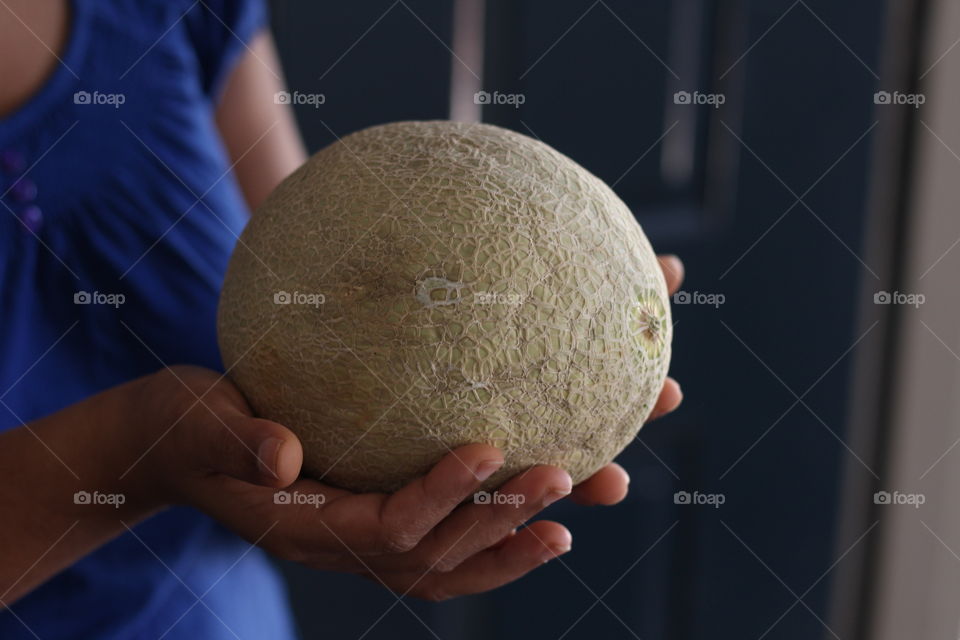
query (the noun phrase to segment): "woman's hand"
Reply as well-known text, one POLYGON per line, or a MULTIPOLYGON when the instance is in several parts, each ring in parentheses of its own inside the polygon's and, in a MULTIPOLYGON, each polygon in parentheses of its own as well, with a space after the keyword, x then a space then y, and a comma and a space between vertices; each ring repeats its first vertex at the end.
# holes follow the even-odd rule
POLYGON ((206 369, 177 367, 159 373, 142 388, 142 408, 165 427, 153 435, 157 442, 143 441, 143 448, 151 451, 135 466, 140 477, 158 479, 157 490, 170 501, 188 503, 208 513, 245 538, 280 557, 320 569, 363 574, 396 591, 434 600, 488 590, 513 580, 571 548, 571 535, 561 524, 542 520, 514 534, 518 527, 548 505, 572 492, 570 475, 556 467, 538 466, 508 481, 499 492, 513 497, 512 504, 464 504, 503 463, 502 453, 492 446, 479 444, 460 447, 446 456, 427 474, 393 494, 356 494, 309 479, 297 479, 302 461, 302 447, 293 433, 277 423, 253 417, 240 392, 227 380, 206 369), (290 495, 289 503, 276 496, 290 495))
MULTIPOLYGON (((164 426, 159 438, 139 464, 139 474, 162 479, 157 488, 171 501, 188 503, 206 512, 247 539, 281 557, 319 569, 362 574, 398 592, 436 600, 488 590, 511 581, 571 548, 570 532, 557 522, 538 521, 518 531, 519 527, 545 507, 570 493, 581 504, 612 504, 624 499, 629 478, 621 466, 612 463, 575 488, 564 469, 540 465, 508 481, 498 492, 514 497, 511 504, 464 504, 503 463, 502 454, 494 447, 480 444, 464 446, 448 454, 430 472, 393 494, 356 494, 309 479, 297 479, 302 461, 302 447, 294 434, 275 422, 254 418, 242 395, 229 381, 206 369, 180 367, 158 373, 143 388, 142 406, 164 426)), ((655 418, 674 409, 682 399, 677 382, 668 379, 650 418, 655 418)), ((674 257, 660 258, 671 295, 682 280, 683 265, 674 257)))

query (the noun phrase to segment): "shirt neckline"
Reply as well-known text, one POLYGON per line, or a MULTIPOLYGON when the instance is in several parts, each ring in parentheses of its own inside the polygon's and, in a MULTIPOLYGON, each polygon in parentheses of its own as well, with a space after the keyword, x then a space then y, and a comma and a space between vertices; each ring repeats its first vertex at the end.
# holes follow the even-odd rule
POLYGON ((55 68, 40 88, 11 113, 0 119, 0 145, 4 144, 9 138, 23 132, 33 122, 44 117, 54 105, 66 99, 63 93, 69 93, 80 85, 80 63, 86 48, 89 35, 88 22, 89 16, 87 0, 68 0, 70 15, 66 43, 55 68))

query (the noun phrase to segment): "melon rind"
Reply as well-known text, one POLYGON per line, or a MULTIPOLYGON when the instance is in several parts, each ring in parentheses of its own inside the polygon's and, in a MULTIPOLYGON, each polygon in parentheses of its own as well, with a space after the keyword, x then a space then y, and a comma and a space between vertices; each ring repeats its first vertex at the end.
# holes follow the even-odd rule
POLYGON ((506 464, 483 485, 489 490, 536 463, 560 465, 579 483, 615 457, 636 436, 661 390, 669 363, 672 326, 665 282, 651 246, 628 208, 607 185, 565 156, 537 140, 491 125, 435 121, 393 123, 356 132, 320 151, 281 184, 254 214, 231 257, 218 312, 219 341, 225 366, 258 415, 288 426, 303 441, 305 474, 353 491, 393 491, 422 474, 452 449, 468 443, 488 442, 504 449, 506 464))

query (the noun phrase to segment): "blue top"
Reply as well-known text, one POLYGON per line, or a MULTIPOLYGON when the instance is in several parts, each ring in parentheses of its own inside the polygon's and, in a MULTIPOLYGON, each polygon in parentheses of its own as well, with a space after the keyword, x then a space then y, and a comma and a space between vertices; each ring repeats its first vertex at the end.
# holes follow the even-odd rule
MULTIPOLYGON (((256 0, 72 0, 70 36, 61 63, 39 92, 0 125, 0 429, 12 428, 65 407, 106 388, 159 369, 164 364, 189 363, 221 369, 215 334, 215 307, 228 258, 248 213, 213 120, 213 107, 224 80, 249 39, 266 24, 265 8, 256 0)), ((86 557, 34 591, 0 614, 0 638, 87 639, 285 639, 295 637, 282 584, 264 555, 199 512, 178 507, 155 516, 86 557)))

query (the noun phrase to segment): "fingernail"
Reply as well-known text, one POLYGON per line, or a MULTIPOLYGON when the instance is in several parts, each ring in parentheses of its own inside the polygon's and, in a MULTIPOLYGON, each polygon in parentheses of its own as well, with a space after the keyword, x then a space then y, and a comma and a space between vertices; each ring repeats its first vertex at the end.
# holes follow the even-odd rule
POLYGON ((499 459, 493 459, 489 460, 486 460, 478 464, 475 469, 474 472, 475 477, 478 482, 483 482, 493 475, 503 464, 505 460, 499 459))
POLYGON ((566 545, 554 545, 549 547, 542 552, 540 558, 543 563, 545 563, 553 559, 570 551, 572 546, 568 544, 566 545))
POLYGON ((259 447, 257 455, 258 459, 258 466, 261 472, 272 478, 278 478, 276 467, 280 449, 283 444, 283 439, 272 437, 263 441, 259 447))
POLYGON ((543 503, 545 507, 567 496, 571 493, 572 487, 568 486, 564 487, 554 487, 546 493, 543 503))

